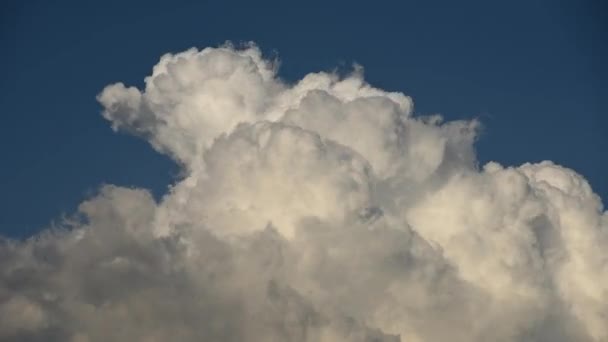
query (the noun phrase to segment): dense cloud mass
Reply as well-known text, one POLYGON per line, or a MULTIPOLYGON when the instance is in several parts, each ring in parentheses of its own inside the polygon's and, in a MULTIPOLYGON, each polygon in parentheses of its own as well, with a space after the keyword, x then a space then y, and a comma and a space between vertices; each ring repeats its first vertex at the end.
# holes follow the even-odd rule
POLYGON ((334 342, 397 341, 608 341, 608 215, 584 178, 572 170, 547 162, 508 168, 493 162, 478 167, 473 145, 480 125, 475 121, 443 122, 441 116, 412 116, 412 100, 403 94, 383 91, 366 84, 359 66, 347 77, 325 72, 309 74, 293 85, 277 77, 277 61, 265 59, 254 44, 239 48, 225 46, 164 55, 146 80, 144 91, 118 83, 106 87, 97 97, 114 129, 137 135, 181 165, 184 174, 158 203, 147 190, 104 186, 96 196, 82 203, 72 219, 25 241, 0 239, 0 341, 282 341, 334 342))

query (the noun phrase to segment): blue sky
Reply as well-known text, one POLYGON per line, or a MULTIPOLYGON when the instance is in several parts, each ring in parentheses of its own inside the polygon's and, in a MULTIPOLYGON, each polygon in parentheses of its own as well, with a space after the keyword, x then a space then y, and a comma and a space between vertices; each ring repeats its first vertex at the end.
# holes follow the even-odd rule
POLYGON ((66 213, 73 212, 79 203, 104 183, 145 187, 160 196, 177 175, 178 167, 137 138, 114 133, 100 115, 100 106, 94 98, 105 85, 119 81, 139 87, 161 55, 194 47, 215 46, 229 40, 236 42, 255 41, 268 55, 277 54, 283 62, 279 74, 287 80, 296 80, 308 72, 338 68, 348 69, 354 61, 364 66, 367 80, 375 86, 413 96, 417 114, 441 113, 448 119, 478 117, 486 126, 477 145, 481 164, 493 159, 508 166, 548 159, 573 169, 585 176, 604 201, 608 198, 608 168, 607 67, 606 6, 599 1, 522 1, 494 2, 416 1, 318 4, 304 1, 294 5, 276 2, 160 1, 85 3, 81 1, 10 1, 2 3, 0 38, 2 44, 0 94, 2 119, 0 145, 3 162, 0 171, 1 196, 0 235, 28 236, 66 213))

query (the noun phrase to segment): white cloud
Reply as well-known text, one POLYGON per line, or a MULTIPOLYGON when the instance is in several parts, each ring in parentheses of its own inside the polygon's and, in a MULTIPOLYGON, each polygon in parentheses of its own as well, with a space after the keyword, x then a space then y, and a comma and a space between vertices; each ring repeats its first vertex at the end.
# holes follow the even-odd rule
POLYGON ((98 97, 112 126, 147 139, 155 149, 170 156, 183 167, 184 175, 158 204, 146 190, 107 186, 79 207, 80 219, 23 241, 0 240, 0 339, 20 341, 328 341, 607 341, 608 331, 608 216, 582 175, 549 162, 507 168, 491 162, 478 170, 473 145, 479 124, 474 121, 442 122, 441 117, 413 117, 411 100, 407 96, 374 88, 365 82, 361 67, 346 77, 325 73, 309 74, 293 85, 277 78, 277 62, 264 59, 255 44, 239 49, 230 45, 163 56, 147 79, 144 91, 118 84, 107 86, 98 97))

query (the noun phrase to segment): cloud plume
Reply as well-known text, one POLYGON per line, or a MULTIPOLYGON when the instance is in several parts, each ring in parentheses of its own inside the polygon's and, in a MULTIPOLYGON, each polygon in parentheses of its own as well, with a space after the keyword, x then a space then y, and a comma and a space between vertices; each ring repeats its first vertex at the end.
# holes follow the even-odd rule
POLYGON ((266 59, 253 43, 239 48, 231 45, 163 55, 142 90, 119 83, 107 86, 97 97, 112 128, 141 137, 181 166, 183 174, 159 202, 146 190, 107 185, 80 206, 73 218, 22 242, 0 237, 0 341, 292 341, 296 342, 439 341, 608 341, 608 216, 583 176, 549 161, 512 167, 492 162, 479 167, 473 147, 480 124, 474 120, 444 122, 440 116, 413 116, 413 101, 404 94, 377 89, 366 83, 360 66, 345 76, 322 72, 309 74, 294 84, 278 78, 278 61, 266 59))

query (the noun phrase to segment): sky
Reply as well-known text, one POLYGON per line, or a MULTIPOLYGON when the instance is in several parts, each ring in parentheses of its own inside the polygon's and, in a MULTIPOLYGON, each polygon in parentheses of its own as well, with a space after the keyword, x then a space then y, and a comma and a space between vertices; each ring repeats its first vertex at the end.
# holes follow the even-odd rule
POLYGON ((501 2, 473 1, 405 1, 368 6, 362 3, 322 4, 303 2, 297 4, 218 1, 167 1, 85 3, 80 1, 11 1, 2 3, 0 40, 3 47, 0 101, 4 120, 0 137, 4 166, 0 170, 2 186, 0 232, 12 236, 27 236, 74 210, 77 204, 104 183, 146 187, 161 196, 178 171, 171 161, 153 152, 144 142, 122 135, 115 135, 100 116, 100 106, 94 98, 107 83, 119 81, 138 86, 163 53, 219 45, 226 41, 239 42, 255 41, 266 53, 283 59, 279 76, 293 81, 309 71, 348 70, 354 62, 364 66, 367 80, 373 85, 412 96, 417 114, 439 113, 448 118, 479 118, 485 128, 477 143, 480 163, 494 160, 511 166, 530 161, 551 160, 576 170, 589 180, 594 190, 604 198, 608 197, 608 120, 606 116, 607 87, 605 5, 598 1, 532 1, 501 2))
POLYGON ((608 198, 606 92, 606 7, 598 2, 515 1, 506 3, 475 2, 319 3, 148 2, 12 2, 2 6, 0 103, 3 115, 0 214, 0 341, 254 341, 333 342, 531 341, 596 342, 608 340, 608 214, 601 200, 608 198))

